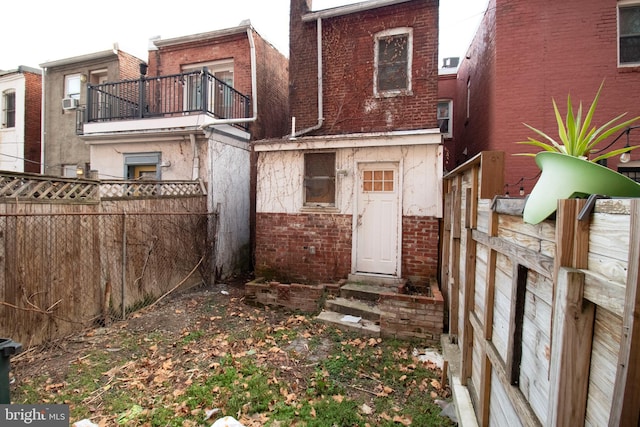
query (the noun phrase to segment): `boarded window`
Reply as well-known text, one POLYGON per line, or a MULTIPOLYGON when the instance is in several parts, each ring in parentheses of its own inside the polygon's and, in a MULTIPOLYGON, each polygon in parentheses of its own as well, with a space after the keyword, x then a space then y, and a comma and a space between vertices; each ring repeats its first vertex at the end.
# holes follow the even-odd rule
POLYGON ((305 174, 304 179, 305 205, 310 206, 335 206, 335 153, 307 153, 304 157, 305 174))
POLYGON ((394 192, 394 170, 365 170, 363 173, 363 192, 394 192))

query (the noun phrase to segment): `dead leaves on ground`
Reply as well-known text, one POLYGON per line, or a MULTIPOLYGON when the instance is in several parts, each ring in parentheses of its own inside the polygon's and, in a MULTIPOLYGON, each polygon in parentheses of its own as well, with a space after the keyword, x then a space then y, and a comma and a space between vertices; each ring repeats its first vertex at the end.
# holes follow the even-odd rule
MULTIPOLYGON (((321 362, 310 363, 289 347, 291 342, 301 338, 305 344, 299 348, 309 353, 309 342, 324 332, 328 326, 312 322, 308 316, 275 314, 268 309, 246 306, 239 299, 231 298, 222 312, 202 313, 200 317, 195 316, 198 305, 190 301, 186 309, 169 309, 167 316, 191 316, 190 324, 196 328, 186 328, 169 340, 165 335, 136 334, 128 330, 125 322, 114 325, 120 335, 106 333, 103 342, 97 342, 92 332, 87 335, 93 338, 86 354, 77 357, 73 363, 81 370, 90 370, 104 362, 104 358, 89 357, 99 353, 120 361, 106 369, 96 378, 93 390, 69 384, 71 380, 44 384, 51 401, 56 401, 55 395, 69 394, 69 387, 79 387, 72 392, 83 397, 81 403, 92 410, 94 421, 106 426, 120 414, 112 414, 104 397, 112 391, 129 393, 146 414, 151 408, 160 407, 168 408, 178 415, 188 415, 202 419, 224 405, 222 397, 226 391, 217 386, 210 388, 211 408, 190 408, 185 399, 186 390, 192 385, 206 380, 209 376, 222 374, 226 366, 240 366, 248 357, 258 366, 269 366, 275 371, 266 381, 278 390, 281 397, 279 401, 298 410, 305 404, 311 404, 311 417, 317 417, 314 401, 326 398, 340 404, 350 398, 349 393, 310 397, 305 394, 313 371, 321 362), (123 336, 130 344, 116 341, 123 336), (107 350, 113 345, 118 345, 111 351, 107 350), (260 327, 261 334, 254 333, 260 327)), ((446 392, 437 380, 412 380, 412 374, 422 362, 412 357, 407 348, 398 348, 393 355, 401 374, 394 385, 387 384, 380 373, 366 366, 356 373, 366 384, 367 389, 353 385, 352 389, 366 391, 369 400, 358 407, 358 412, 370 420, 384 420, 407 426, 413 422, 410 418, 401 414, 400 407, 377 413, 374 402, 375 398, 407 399, 412 392, 440 399, 446 392), (401 385, 402 390, 398 393, 396 384, 401 385)), ((357 337, 343 340, 338 345, 382 354, 382 339, 357 337)), ((248 414, 241 411, 234 415, 247 426, 262 425, 270 418, 267 414, 248 414)), ((141 314, 135 314, 131 317, 140 320, 141 314)), ((328 376, 327 370, 323 370, 321 375, 328 376)), ((240 386, 243 380, 239 375, 240 386)))

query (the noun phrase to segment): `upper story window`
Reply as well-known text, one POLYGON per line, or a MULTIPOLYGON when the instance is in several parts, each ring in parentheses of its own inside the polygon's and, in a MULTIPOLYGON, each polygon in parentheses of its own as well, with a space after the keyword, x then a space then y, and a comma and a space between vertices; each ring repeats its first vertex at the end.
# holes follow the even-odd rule
POLYGON ((619 65, 640 65, 640 3, 636 2, 619 2, 618 9, 618 14, 619 60, 619 65))
POLYGON ((336 174, 335 157, 335 153, 308 153, 304 155, 304 206, 335 206, 335 178, 336 174))
POLYGON ((452 138, 452 100, 439 100, 437 107, 437 120, 440 131, 445 138, 452 138))
POLYGON ((64 94, 64 98, 70 98, 78 100, 80 99, 81 87, 82 82, 81 81, 81 74, 74 74, 70 75, 66 75, 65 78, 64 94))
POLYGON ((380 32, 375 35, 374 70, 374 96, 389 96, 406 95, 411 93, 412 47, 412 28, 397 28, 380 32))
POLYGON ((184 73, 199 71, 206 67, 209 73, 214 76, 217 80, 209 81, 207 89, 207 99, 203 100, 202 95, 203 91, 202 84, 202 80, 199 75, 192 75, 187 78, 186 85, 187 89, 184 93, 184 102, 186 110, 201 110, 205 105, 208 111, 215 113, 218 117, 225 118, 231 118, 233 102, 233 95, 231 89, 234 85, 234 63, 232 58, 210 62, 186 65, 181 68, 184 73))
POLYGON ((15 127, 16 101, 16 95, 14 90, 8 90, 3 92, 2 99, 2 128, 11 128, 15 127))

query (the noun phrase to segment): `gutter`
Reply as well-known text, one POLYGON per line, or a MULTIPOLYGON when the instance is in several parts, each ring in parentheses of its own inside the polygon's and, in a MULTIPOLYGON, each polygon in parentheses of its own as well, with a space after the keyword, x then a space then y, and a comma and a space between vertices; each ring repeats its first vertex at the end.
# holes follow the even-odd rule
POLYGON ((323 110, 323 77, 322 70, 323 66, 322 59, 322 18, 318 16, 317 21, 317 77, 318 91, 317 95, 318 101, 318 120, 317 124, 311 127, 295 132, 295 118, 292 118, 292 133, 289 139, 294 140, 296 137, 301 136, 318 129, 322 127, 324 119, 323 110))

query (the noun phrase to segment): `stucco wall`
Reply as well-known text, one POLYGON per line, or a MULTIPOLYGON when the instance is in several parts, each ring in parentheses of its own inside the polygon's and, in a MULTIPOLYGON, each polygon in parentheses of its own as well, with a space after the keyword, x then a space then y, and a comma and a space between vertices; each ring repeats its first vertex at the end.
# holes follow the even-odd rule
POLYGON ((232 142, 228 136, 218 134, 214 134, 209 144, 210 174, 209 190, 210 210, 218 211, 219 222, 217 227, 216 248, 216 267, 223 277, 240 268, 248 269, 250 252, 249 242, 250 236, 249 212, 250 208, 250 176, 249 172, 250 152, 246 149, 240 148, 227 142, 232 142))
MULTIPOLYGON (((336 179, 336 207, 339 212, 345 214, 353 214, 353 206, 355 178, 354 173, 359 162, 398 162, 403 182, 402 189, 402 214, 406 215, 442 217, 441 186, 442 164, 441 145, 433 145, 420 145, 350 148, 336 149, 336 169, 346 171, 346 175, 338 175, 336 179)), ((257 212, 285 213, 301 213, 303 202, 304 151, 292 150, 288 151, 260 152, 258 158, 257 201, 256 206, 257 212)))

